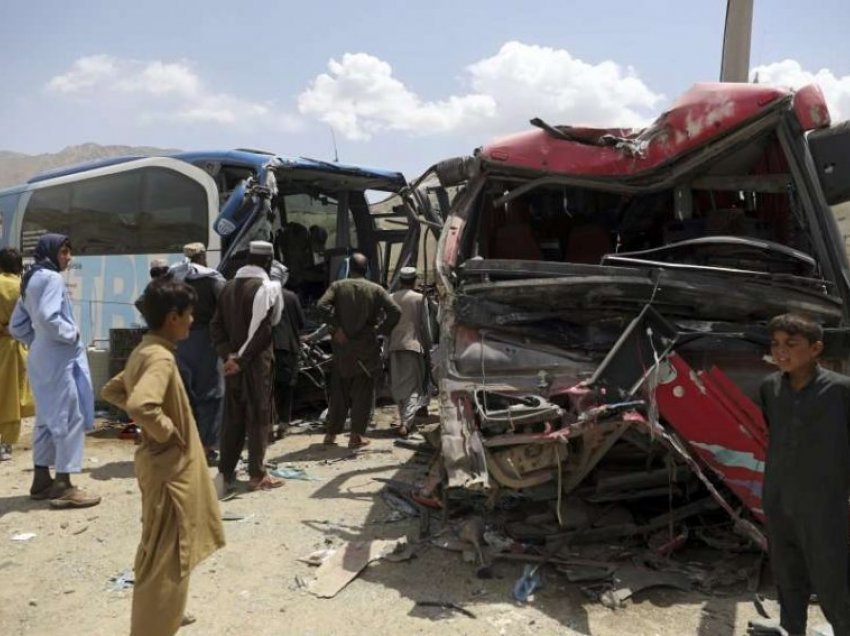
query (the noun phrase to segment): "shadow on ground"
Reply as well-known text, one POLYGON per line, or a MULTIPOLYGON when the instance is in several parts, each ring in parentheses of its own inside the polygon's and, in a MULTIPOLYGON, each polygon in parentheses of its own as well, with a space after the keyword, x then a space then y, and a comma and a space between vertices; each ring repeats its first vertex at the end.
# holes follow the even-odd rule
POLYGON ((88 474, 93 479, 101 481, 105 481, 113 479, 135 479, 134 466, 133 459, 124 461, 112 462, 97 466, 84 469, 83 472, 88 474))
POLYGON ((44 509, 49 503, 45 501, 36 501, 31 499, 28 494, 5 497, 0 497, 0 518, 11 512, 26 513, 30 511, 44 509))

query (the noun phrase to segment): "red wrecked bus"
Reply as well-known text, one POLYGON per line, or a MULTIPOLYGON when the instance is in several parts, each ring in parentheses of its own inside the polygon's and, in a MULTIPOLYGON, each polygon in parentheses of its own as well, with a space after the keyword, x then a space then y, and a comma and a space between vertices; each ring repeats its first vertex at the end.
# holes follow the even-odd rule
POLYGON ((448 160, 433 167, 432 180, 455 193, 438 246, 436 267, 441 298, 440 350, 438 361, 442 461, 448 488, 544 491, 557 500, 580 494, 585 503, 635 502, 637 528, 674 502, 682 512, 677 521, 712 508, 725 510, 738 530, 763 547, 761 492, 767 432, 755 399, 760 381, 768 371, 766 321, 776 314, 794 310, 814 317, 826 327, 825 365, 847 372, 850 281, 846 252, 830 206, 850 199, 850 127, 833 125, 821 91, 814 85, 796 91, 762 85, 713 83, 695 85, 645 130, 582 128, 532 120, 534 129, 492 142, 470 157, 448 160))

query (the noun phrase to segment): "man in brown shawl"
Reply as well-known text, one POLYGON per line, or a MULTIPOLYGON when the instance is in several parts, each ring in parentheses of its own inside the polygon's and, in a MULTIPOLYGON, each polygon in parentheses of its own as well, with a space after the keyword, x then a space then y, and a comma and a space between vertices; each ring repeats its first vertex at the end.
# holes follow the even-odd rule
POLYGON ((142 537, 136 554, 131 629, 131 636, 167 636, 175 634, 184 619, 190 573, 197 564, 225 544, 219 507, 208 471, 204 451, 174 356, 177 342, 188 337, 192 319, 193 290, 182 283, 164 277, 151 282, 136 304, 151 329, 131 354, 123 371, 104 386, 101 397, 127 412, 141 428, 141 443, 135 454, 135 471, 142 497, 142 537))
POLYGON ((218 487, 220 497, 235 487, 235 472, 247 435, 249 484, 249 490, 265 490, 281 486, 283 482, 273 479, 265 470, 265 456, 272 416, 273 384, 273 347, 272 328, 280 321, 283 306, 279 283, 270 279, 269 275, 273 254, 273 245, 265 241, 251 241, 246 265, 237 270, 234 278, 226 283, 219 297, 216 312, 210 324, 210 333, 218 354, 224 361, 225 387, 224 414, 221 433, 218 487))

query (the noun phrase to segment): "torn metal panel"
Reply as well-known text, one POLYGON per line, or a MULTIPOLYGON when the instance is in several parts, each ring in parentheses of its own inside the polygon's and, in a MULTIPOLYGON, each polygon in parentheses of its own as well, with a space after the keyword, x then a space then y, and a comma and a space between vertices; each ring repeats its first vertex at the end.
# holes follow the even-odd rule
POLYGON ((484 488, 489 482, 485 455, 479 432, 475 430, 472 414, 472 404, 461 394, 451 394, 441 391, 440 395, 441 445, 442 456, 448 479, 448 487, 484 488))
POLYGON ((653 435, 662 440, 673 450, 677 453, 682 460, 700 481, 713 498, 730 517, 734 524, 734 529, 740 534, 749 538, 763 550, 767 551, 767 539, 762 529, 740 515, 737 510, 733 508, 705 473, 701 467, 688 451, 683 441, 672 431, 668 430, 657 422, 646 422, 649 429, 653 435))
POLYGON ((504 432, 510 430, 514 431, 519 427, 531 424, 555 421, 561 422, 564 412, 562 408, 537 395, 513 395, 480 389, 473 393, 476 409, 480 419, 482 428, 492 432, 504 432))
MULTIPOLYGON (((485 450, 489 472, 491 477, 498 485, 514 489, 522 489, 543 484, 555 479, 560 466, 559 444, 555 443, 545 444, 521 444, 498 450, 485 450)), ((566 450, 561 449, 562 453, 566 454, 566 450)))
POLYGON ((629 325, 586 384, 603 393, 602 401, 611 402, 627 399, 635 395, 638 388, 658 363, 672 349, 677 337, 677 329, 653 309, 651 305, 647 305, 629 325))
POLYGON ((562 134, 554 135, 545 130, 517 134, 491 143, 481 150, 480 156, 485 161, 518 168, 576 175, 598 176, 631 175, 648 171, 724 136, 746 123, 757 119, 777 108, 789 108, 793 94, 791 90, 756 84, 706 84, 696 85, 678 99, 670 110, 662 115, 648 128, 640 131, 608 130, 583 130, 564 126, 562 134))
POLYGON ((694 451, 697 456, 712 470, 747 507, 759 521, 765 522, 761 499, 766 453, 765 436, 766 428, 763 418, 757 408, 740 392, 724 393, 724 385, 727 389, 732 382, 725 381, 717 382, 714 377, 725 377, 717 368, 710 373, 697 373, 678 354, 671 354, 662 364, 655 395, 661 416, 669 423, 694 451))

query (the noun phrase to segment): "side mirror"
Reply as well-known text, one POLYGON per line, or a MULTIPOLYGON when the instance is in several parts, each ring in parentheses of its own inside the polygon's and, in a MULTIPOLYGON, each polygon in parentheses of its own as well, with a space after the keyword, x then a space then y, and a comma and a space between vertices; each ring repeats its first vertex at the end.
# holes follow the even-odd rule
POLYGON ((820 183, 828 205, 835 205, 850 200, 850 120, 831 127, 813 131, 808 134, 807 141, 813 158, 820 183))
POLYGON ((434 170, 439 180, 441 186, 446 187, 459 185, 468 181, 478 173, 479 163, 475 157, 467 156, 462 156, 441 161, 435 165, 434 170))
POLYGON ((229 198, 221 209, 220 213, 214 224, 215 231, 222 237, 226 237, 234 233, 238 228, 243 220, 248 217, 253 204, 251 197, 248 194, 248 179, 241 182, 231 193, 229 198))

